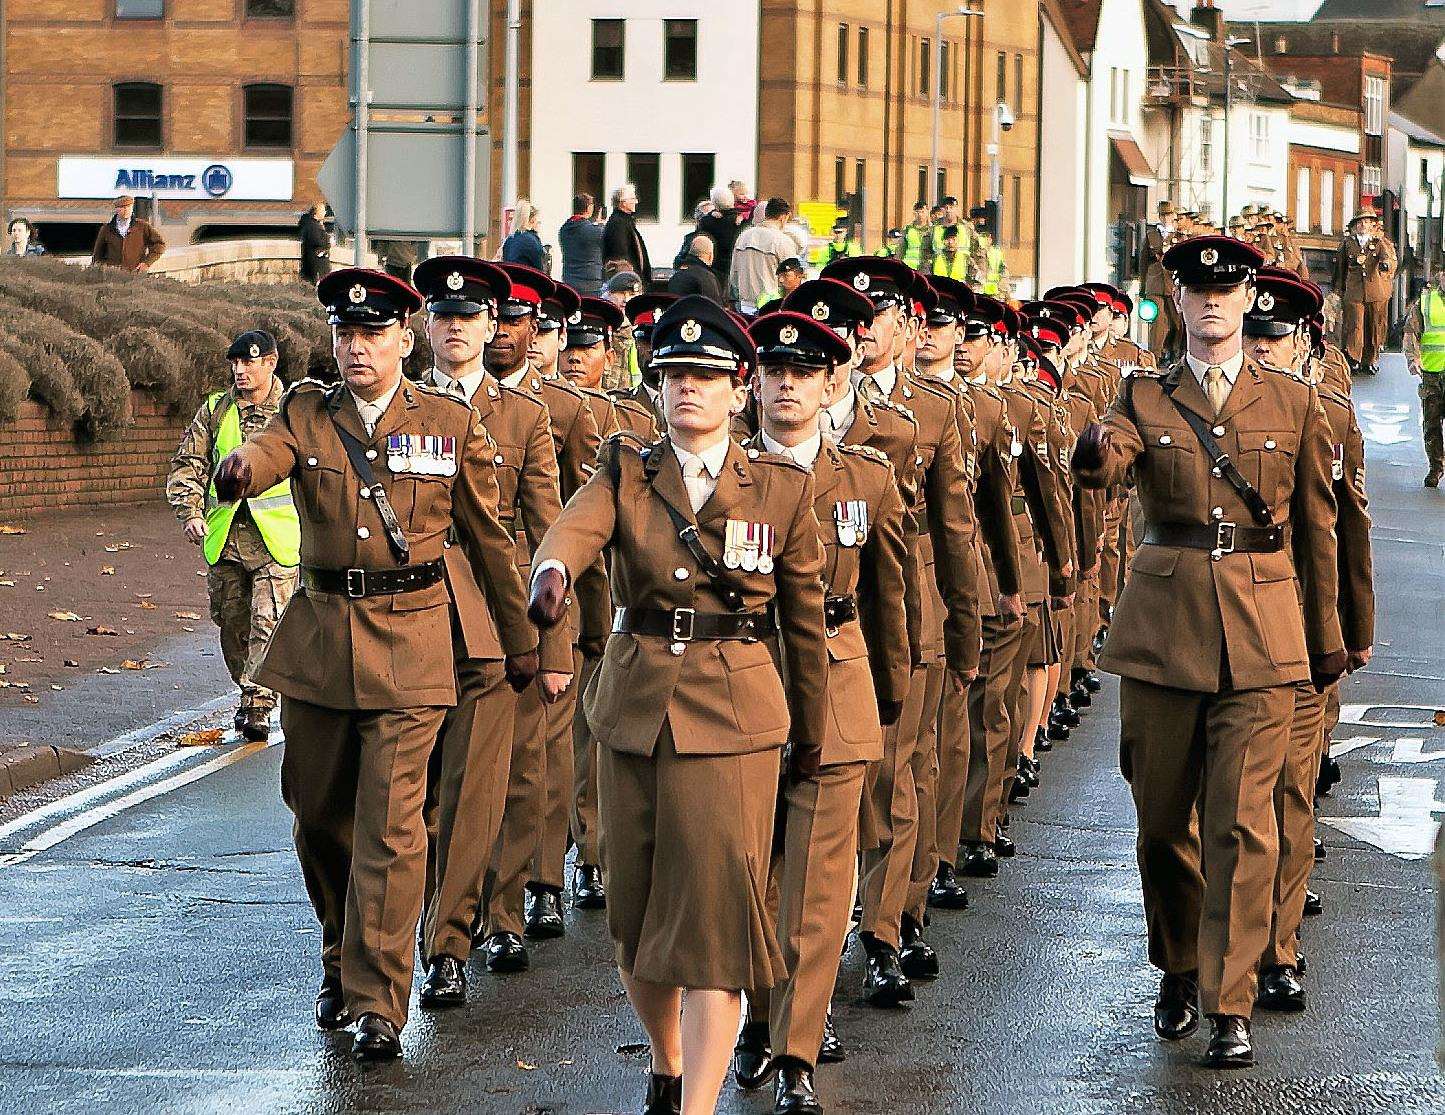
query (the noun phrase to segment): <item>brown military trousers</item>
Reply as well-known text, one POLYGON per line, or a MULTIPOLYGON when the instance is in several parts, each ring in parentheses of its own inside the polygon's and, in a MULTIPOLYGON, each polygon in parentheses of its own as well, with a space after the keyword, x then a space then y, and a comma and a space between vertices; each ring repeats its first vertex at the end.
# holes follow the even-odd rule
POLYGON ((500 830, 492 855, 484 892, 485 934, 489 936, 505 931, 521 935, 524 929, 525 885, 531 877, 534 856, 538 845, 546 799, 546 708, 537 683, 531 684, 516 699, 512 736, 510 767, 500 830))
POLYGON ((951 862, 956 850, 947 846, 947 838, 940 840, 938 825, 938 800, 944 760, 940 748, 948 747, 951 779, 958 780, 960 767, 966 780, 966 724, 945 728, 940 719, 943 691, 950 689, 944 663, 929 665, 919 735, 912 759, 918 824, 909 884, 903 909, 922 924, 929 888, 936 875, 940 859, 946 856, 951 862))
POLYGON ((1019 620, 1004 622, 998 617, 984 617, 982 626, 983 644, 978 677, 970 684, 968 698, 968 720, 970 735, 968 771, 962 815, 961 840, 968 843, 992 843, 996 837, 996 826, 1001 816, 1004 772, 1013 727, 1011 682, 1023 650, 1025 623, 1019 620))
POLYGON ((575 723, 579 719, 578 710, 584 664, 581 650, 573 646, 573 681, 556 702, 544 708, 546 734, 543 757, 543 797, 537 844, 532 860, 531 881, 533 885, 561 892, 564 886, 565 862, 575 785, 574 756, 575 723))
POLYGON ((1264 965, 1296 965, 1298 935, 1303 916, 1305 894, 1314 859, 1315 824, 1313 802, 1323 746, 1327 694, 1318 693, 1310 683, 1294 686, 1295 702, 1290 728, 1288 754, 1274 793, 1274 805, 1279 834, 1279 855, 1275 881, 1273 921, 1269 945, 1260 962, 1264 965))
POLYGON ((1343 302, 1340 332, 1342 349, 1353 365, 1369 370, 1377 367, 1380 353, 1385 343, 1388 326, 1388 302, 1348 302, 1343 302))
MULTIPOLYGON (((577 849, 577 864, 600 866, 602 859, 602 834, 598 816, 597 791, 597 744, 578 699, 572 726, 573 758, 573 798, 571 808, 571 835, 577 849)), ((584 658, 574 686, 579 694, 584 693, 601 662, 601 658, 584 658)))

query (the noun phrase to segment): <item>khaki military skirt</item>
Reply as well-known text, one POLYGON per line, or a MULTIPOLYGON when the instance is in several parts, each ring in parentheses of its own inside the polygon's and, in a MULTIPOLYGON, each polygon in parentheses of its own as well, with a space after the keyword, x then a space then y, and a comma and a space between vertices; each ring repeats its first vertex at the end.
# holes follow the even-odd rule
POLYGON ((598 796, 601 827, 606 834, 602 852, 608 887, 607 917, 619 967, 638 979, 683 988, 735 990, 770 988, 785 971, 765 901, 780 769, 781 748, 741 755, 678 755, 666 719, 652 757, 620 753, 598 741, 598 796))
POLYGON ((1024 651, 1027 656, 1027 662, 1030 667, 1043 667, 1060 662, 1060 651, 1061 633, 1059 625, 1059 617, 1049 597, 1045 597, 1040 609, 1040 621, 1030 633, 1031 638, 1024 651))

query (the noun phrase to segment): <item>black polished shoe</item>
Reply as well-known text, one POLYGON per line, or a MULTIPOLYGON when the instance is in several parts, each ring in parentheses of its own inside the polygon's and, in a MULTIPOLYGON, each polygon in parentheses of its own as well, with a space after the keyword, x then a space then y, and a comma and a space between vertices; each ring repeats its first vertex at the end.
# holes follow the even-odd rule
POLYGON ((1296 969, 1300 975, 1306 974, 1308 970, 1308 963, 1306 955, 1303 949, 1299 947, 1298 941, 1296 941, 1296 969))
POLYGON ((894 1008, 913 1001, 915 997, 911 982, 902 970, 898 952, 890 945, 877 939, 870 934, 860 934, 860 940, 864 947, 866 955, 865 997, 870 1005, 883 1008, 894 1008))
POLYGON ((1445 473, 1438 469, 1431 468, 1424 479, 1424 486, 1428 488, 1438 488, 1442 478, 1445 477, 1445 473))
POLYGON ((1243 1068, 1253 1066, 1255 1062, 1249 1020, 1240 1016, 1224 1015, 1210 1015, 1212 1034, 1203 1062, 1204 1067, 1219 1069, 1243 1068))
POLYGON ((927 902, 929 906, 937 909, 958 910, 966 909, 968 905, 967 891, 958 881, 952 864, 941 860, 935 879, 930 886, 927 902))
POLYGON ((561 938, 565 933, 560 891, 554 888, 528 885, 525 892, 525 922, 524 935, 529 939, 536 940, 561 938))
POLYGON ((247 710, 239 707, 233 717, 233 724, 234 728, 237 732, 241 731, 246 715, 247 710))
POLYGON ((1156 1033, 1163 1041, 1179 1041, 1196 1031, 1199 1024, 1198 991, 1197 977, 1191 973, 1183 975, 1166 974, 1161 978, 1159 990, 1154 1009, 1154 1026, 1156 1033))
POLYGON ((817 1060, 817 1064, 827 1064, 840 1063, 846 1060, 847 1055, 846 1050, 835 1028, 831 1006, 829 1006, 826 1015, 824 1032, 817 1060))
POLYGON ((243 738, 249 741, 260 742, 268 740, 270 732, 270 709, 252 706, 243 711, 238 728, 243 738))
POLYGON ((315 1001, 314 1015, 317 1028, 324 1031, 333 1031, 343 1029, 350 1025, 352 1020, 348 1010, 345 1005, 343 993, 339 978, 328 977, 322 982, 315 1001))
POLYGON ((1050 716, 1050 720, 1055 720, 1067 727, 1071 728, 1078 727, 1081 723, 1081 716, 1069 701, 1066 695, 1055 696, 1050 716))
POLYGON ((1009 831, 1011 824, 1011 814, 1005 811, 1001 816, 997 824, 997 828, 1001 829, 1005 832, 1009 831))
POLYGON ((1071 729, 1067 724, 1051 716, 1044 733, 1045 739, 1051 743, 1066 742, 1070 737, 1071 729))
POLYGON ((1306 992, 1296 967, 1291 965, 1271 965, 1260 970, 1256 1005, 1263 1009, 1282 1012, 1299 1012, 1306 1009, 1306 992))
POLYGON ((1085 689, 1092 694, 1098 693, 1102 688, 1102 681, 1093 670, 1083 672, 1080 682, 1085 689))
POLYGON ((670 1076, 649 1072, 647 1088, 642 1115, 680 1115, 682 1100, 682 1075, 670 1076))
POLYGON ((1315 837, 1313 844, 1313 857, 1316 862, 1324 861, 1327 857, 1326 847, 1321 837, 1315 837))
POLYGON ((1303 916, 1308 917, 1317 917, 1323 914, 1323 905, 1321 896, 1315 892, 1307 890, 1305 896, 1303 907, 1303 916))
POLYGON ((1318 798, 1329 794, 1332 788, 1342 780, 1342 771, 1337 760, 1327 753, 1322 760, 1320 770, 1317 776, 1315 793, 1318 798))
POLYGON ((607 898, 601 868, 595 865, 579 863, 574 870, 572 889, 574 908, 586 910, 605 910, 607 898))
POLYGON ((1072 688, 1068 696, 1068 701, 1076 710, 1082 708, 1090 707, 1092 704, 1092 696, 1090 692, 1081 685, 1072 688))
POLYGON ((993 845, 993 851, 998 858, 1012 858, 1016 853, 1016 844, 1010 837, 1006 836, 1001 827, 996 832, 996 836, 993 845))
POLYGON ((443 955, 435 958, 429 964, 427 973, 419 991, 419 1004, 425 1008, 443 1008, 465 1005, 468 985, 463 963, 455 958, 443 955))
POLYGON ((389 1021, 374 1013, 365 1013, 360 1018, 353 1042, 352 1057, 359 1061, 377 1061, 390 1060, 400 1057, 402 1049, 397 1028, 389 1021))
POLYGON ((968 843, 961 845, 959 858, 955 865, 956 874, 968 877, 981 878, 990 878, 998 875, 999 867, 996 853, 991 844, 968 843))
POLYGON ((902 918, 901 930, 902 946, 899 952, 899 965, 904 975, 911 980, 930 980, 939 977, 941 967, 937 954, 923 937, 923 929, 911 916, 905 913, 902 918))
POLYGON ((1026 780, 1015 777, 1012 782, 1007 797, 1008 804, 1016 804, 1028 798, 1031 789, 1026 780))
POLYGON ((1032 788, 1037 788, 1041 782, 1041 766, 1037 760, 1028 756, 1021 754, 1019 758, 1019 777, 1023 780, 1032 788))
POLYGON ((775 1089, 774 1115, 822 1115, 822 1109, 815 1092, 812 1068, 793 1057, 784 1057, 779 1068, 775 1089))
POLYGON ((736 1044, 732 1061, 734 1077, 738 1087, 745 1090, 755 1090, 766 1084, 776 1071, 770 1044, 769 1026, 767 1021, 749 1021, 743 1025, 736 1044))
POLYGON ((504 931, 489 936, 485 939, 484 946, 486 957, 485 964, 488 971, 495 973, 513 973, 523 971, 529 968, 530 960, 527 948, 521 938, 515 933, 504 931))

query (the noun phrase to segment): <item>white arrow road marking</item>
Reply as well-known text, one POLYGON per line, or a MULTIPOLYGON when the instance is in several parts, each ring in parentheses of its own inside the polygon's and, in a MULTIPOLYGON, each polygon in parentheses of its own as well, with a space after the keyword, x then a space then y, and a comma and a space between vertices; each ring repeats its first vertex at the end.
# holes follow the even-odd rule
POLYGON ((1436 780, 1432 778, 1402 777, 1382 777, 1378 780, 1379 816, 1344 818, 1320 818, 1320 822, 1348 836, 1369 844, 1390 855, 1407 860, 1424 859, 1432 853, 1438 827, 1432 813, 1445 811, 1445 803, 1435 801, 1436 780))
POLYGON ((1411 418, 1409 405, 1376 403, 1365 401, 1358 406, 1357 411, 1362 432, 1366 441, 1381 445, 1403 444, 1413 440, 1412 435, 1404 433, 1399 429, 1411 418))
POLYGON ((1372 745, 1379 742, 1379 737, 1369 736, 1360 736, 1345 739, 1332 741, 1329 750, 1331 758, 1339 758, 1352 752, 1372 745))
POLYGON ((1427 754, 1423 752, 1424 739, 1419 737, 1402 737, 1395 742, 1390 762, 1401 764, 1418 764, 1432 761, 1445 757, 1445 750, 1439 750, 1427 754))
POLYGON ((1436 727, 1434 723, 1434 716, 1439 706, 1402 704, 1342 704, 1339 723, 1372 727, 1401 728, 1416 730, 1431 730, 1436 727), (1422 716, 1412 720, 1384 720, 1366 719, 1366 714, 1378 709, 1395 711, 1399 710, 1420 712, 1422 716))

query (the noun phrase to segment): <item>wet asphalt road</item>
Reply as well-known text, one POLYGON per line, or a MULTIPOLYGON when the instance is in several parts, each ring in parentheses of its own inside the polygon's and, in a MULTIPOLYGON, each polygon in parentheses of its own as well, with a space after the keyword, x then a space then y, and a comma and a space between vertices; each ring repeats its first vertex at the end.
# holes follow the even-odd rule
MULTIPOLYGON (((1328 857, 1314 876, 1327 912, 1306 925, 1311 1007, 1304 1015, 1257 1019, 1258 1068, 1226 1076, 1197 1069, 1203 1038, 1165 1047, 1153 1039, 1149 1018, 1155 977, 1147 967, 1128 794, 1119 774, 1113 679, 1074 738, 1045 759, 1044 787, 1013 814, 1020 854, 996 880, 974 886, 970 911, 937 915, 931 933, 946 970, 908 1012, 881 1014, 859 1004, 862 956, 850 946, 834 1006, 850 1059, 819 1072, 820 1094, 829 1112, 1445 1112, 1445 1087, 1431 1056, 1436 1028, 1432 877, 1427 858, 1445 731, 1430 725, 1430 709, 1445 704, 1445 492, 1425 492, 1413 388, 1395 357, 1378 381, 1363 381, 1355 391, 1369 441, 1380 617, 1375 664, 1344 687, 1350 723, 1340 726, 1346 780, 1326 803, 1328 857), (1363 827, 1385 798, 1394 823, 1363 827), (1363 831, 1396 854, 1354 838, 1363 831)), ((567 939, 534 946, 531 973, 494 978, 475 964, 470 1007, 438 1016, 416 1012, 405 1033, 406 1061, 362 1071, 347 1059, 347 1037, 318 1034, 309 1022, 319 936, 301 886, 278 789, 279 746, 259 751, 153 797, 154 781, 192 777, 216 752, 181 755, 149 782, 139 779, 0 834, 0 1110, 23 1112, 622 1112, 638 1110, 646 1056, 615 977, 601 914, 569 911, 567 939)), ((726 1090, 721 1112, 770 1112, 770 1094, 726 1090)))

